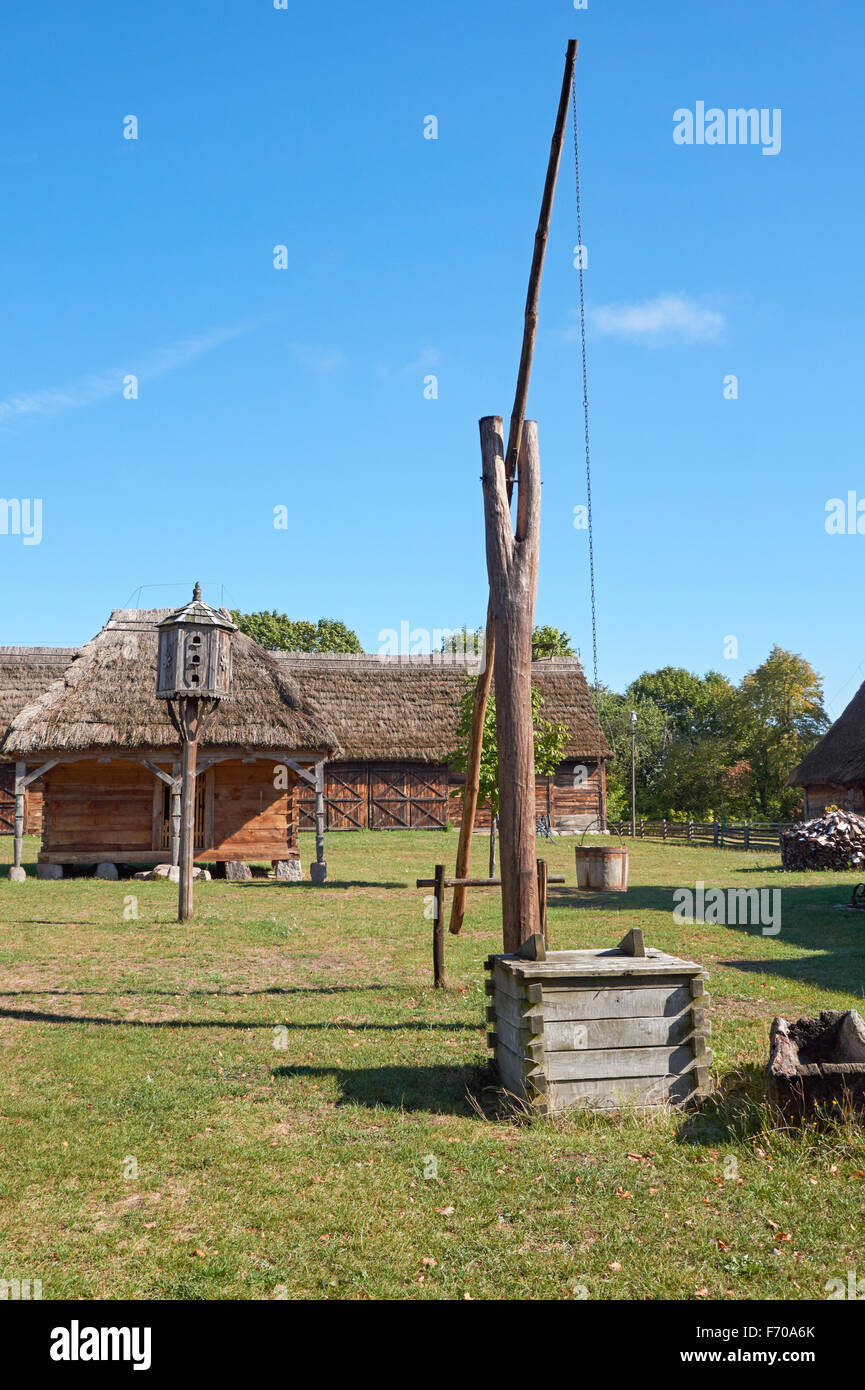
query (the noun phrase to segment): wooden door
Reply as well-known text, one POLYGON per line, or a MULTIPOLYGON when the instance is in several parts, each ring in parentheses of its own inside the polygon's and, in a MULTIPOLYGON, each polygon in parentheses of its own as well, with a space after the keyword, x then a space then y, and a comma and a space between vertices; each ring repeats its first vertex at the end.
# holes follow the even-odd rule
POLYGON ((377 764, 370 769, 370 829, 407 829, 411 828, 444 829, 447 824, 447 771, 445 767, 417 767, 395 764, 377 764))

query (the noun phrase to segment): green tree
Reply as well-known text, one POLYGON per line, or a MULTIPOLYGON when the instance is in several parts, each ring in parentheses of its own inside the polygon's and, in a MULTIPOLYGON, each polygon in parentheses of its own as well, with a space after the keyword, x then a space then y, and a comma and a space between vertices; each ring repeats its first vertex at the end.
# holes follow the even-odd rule
POLYGON ((828 728, 829 721, 824 709, 821 680, 807 660, 775 645, 765 662, 744 677, 737 693, 737 738, 740 754, 749 764, 752 797, 757 811, 767 818, 784 818, 793 814, 798 798, 797 790, 785 786, 787 777, 828 728))
POLYGON ((538 660, 554 657, 571 657, 576 654, 571 644, 571 640, 568 634, 562 630, 548 625, 534 627, 532 638, 532 660, 538 660))
POLYGON ((341 621, 329 618, 320 618, 316 623, 306 620, 295 621, 275 610, 249 613, 231 610, 232 619, 242 631, 266 649, 305 652, 331 652, 362 653, 363 649, 356 634, 341 621))
MULTIPOLYGON (((491 813, 490 876, 493 876, 494 862, 495 831, 499 807, 497 731, 495 698, 492 692, 487 702, 482 739, 479 775, 479 805, 489 804, 491 813)), ((545 720, 541 714, 543 702, 540 692, 532 687, 532 718, 533 726, 535 771, 538 776, 552 776, 563 759, 569 732, 566 725, 545 720)), ((467 682, 460 704, 460 714, 457 732, 459 741, 456 750, 449 754, 447 760, 456 770, 466 773, 467 768, 475 688, 475 681, 467 682)), ((461 789, 455 789, 452 796, 461 795, 461 789)))
MULTIPOLYGON (((532 639, 532 659, 537 660, 553 657, 570 657, 576 654, 571 644, 571 640, 567 632, 545 624, 534 628, 532 639)), ((473 629, 464 627, 442 639, 441 651, 477 653, 483 649, 485 631, 483 626, 473 629)))

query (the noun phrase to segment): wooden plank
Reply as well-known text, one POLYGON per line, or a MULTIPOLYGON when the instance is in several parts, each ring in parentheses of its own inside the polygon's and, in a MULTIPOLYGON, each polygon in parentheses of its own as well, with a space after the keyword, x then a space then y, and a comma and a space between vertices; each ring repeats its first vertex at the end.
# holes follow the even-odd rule
POLYGON ((551 1081, 547 1089, 548 1107, 551 1112, 559 1111, 567 1108, 616 1109, 626 1105, 654 1108, 666 1103, 682 1104, 694 1090, 691 1074, 682 1077, 662 1078, 639 1077, 598 1080, 551 1081))
POLYGON ((543 1011, 545 1020, 552 1022, 560 1021, 627 1018, 667 1018, 681 1013, 691 1002, 691 995, 687 985, 639 983, 623 987, 620 983, 610 982, 606 987, 574 989, 544 989, 543 1011))
MULTIPOLYGON (((556 1022, 544 1022, 543 1032, 544 1046, 548 1052, 560 1051, 670 1047, 680 1043, 695 1031, 691 1009, 687 1009, 673 1018, 627 1017, 615 1019, 575 1020, 556 1022)), ((529 1027, 523 1024, 524 1032, 529 1036, 529 1027)))
POLYGON ((520 1000, 503 992, 499 992, 496 996, 495 1010, 497 1017, 508 1020, 511 1024, 518 1028, 525 1028, 534 1033, 539 1033, 544 1028, 544 1017, 541 1006, 530 1005, 526 999, 520 1000))
POLYGON ((533 1034, 527 1029, 523 1029, 509 1020, 499 1016, 496 1022, 496 1033, 500 1042, 519 1056, 529 1058, 539 1065, 543 1064, 544 1044, 543 1035, 533 1034))
POLYGON ((551 1052, 547 1054, 546 1071, 550 1080, 605 1079, 627 1077, 657 1077, 680 1074, 694 1063, 693 1049, 686 1044, 675 1047, 642 1047, 604 1051, 588 1050, 551 1052))

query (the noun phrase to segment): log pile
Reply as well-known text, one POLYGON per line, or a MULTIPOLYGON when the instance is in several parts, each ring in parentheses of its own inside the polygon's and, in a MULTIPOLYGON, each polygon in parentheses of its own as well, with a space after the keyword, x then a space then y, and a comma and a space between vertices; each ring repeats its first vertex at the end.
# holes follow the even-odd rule
POLYGON ((823 817, 795 825, 780 834, 782 865, 786 870, 830 870, 839 871, 865 866, 865 817, 835 808, 826 812, 823 817))

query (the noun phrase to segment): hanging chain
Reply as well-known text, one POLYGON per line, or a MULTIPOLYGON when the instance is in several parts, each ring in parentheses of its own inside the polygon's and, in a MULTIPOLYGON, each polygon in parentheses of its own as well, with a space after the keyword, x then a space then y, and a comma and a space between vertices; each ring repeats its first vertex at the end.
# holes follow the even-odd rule
POLYGON ((577 252, 577 263, 579 279, 580 320, 586 471, 587 511, 592 631, 593 677, 596 713, 598 809, 601 826, 604 822, 601 777, 601 721, 599 688, 593 524, 587 364, 585 301, 584 284, 584 248, 583 244, 576 80, 575 76, 572 86, 572 103, 578 243, 577 252))

